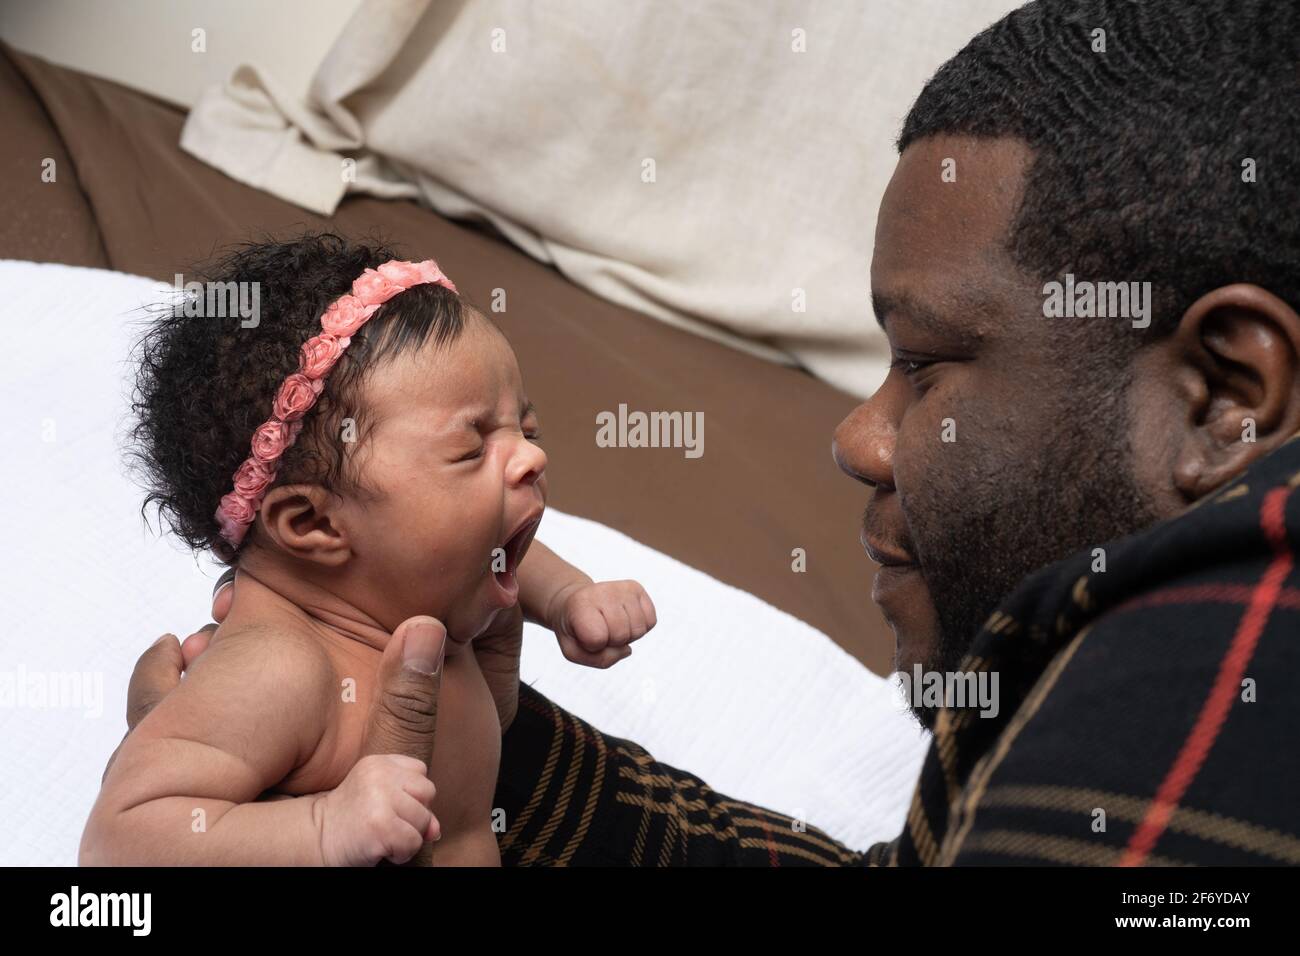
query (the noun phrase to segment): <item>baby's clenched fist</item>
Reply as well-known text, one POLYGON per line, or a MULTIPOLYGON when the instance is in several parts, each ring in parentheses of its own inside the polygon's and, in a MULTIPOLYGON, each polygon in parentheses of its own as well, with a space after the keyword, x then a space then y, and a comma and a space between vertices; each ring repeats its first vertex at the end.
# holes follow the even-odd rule
POLYGON ((607 667, 631 654, 629 644, 643 636, 654 627, 657 619, 654 604, 642 586, 633 580, 579 584, 566 589, 556 596, 549 623, 556 634, 565 657, 573 662, 595 667, 607 667))
POLYGON ((356 763, 339 786, 322 797, 316 808, 322 863, 327 866, 373 866, 383 860, 398 864, 410 861, 425 843, 440 838, 440 826, 432 811, 436 788, 428 778, 426 764, 414 758, 393 753, 365 756, 356 763))

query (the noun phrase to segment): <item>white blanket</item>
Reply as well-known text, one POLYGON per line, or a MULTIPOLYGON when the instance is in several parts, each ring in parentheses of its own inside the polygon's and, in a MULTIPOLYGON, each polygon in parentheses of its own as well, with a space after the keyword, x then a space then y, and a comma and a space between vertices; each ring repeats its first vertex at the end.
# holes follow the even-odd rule
MULTIPOLYGON (((0 614, 0 865, 71 864, 106 760, 123 733, 127 681, 137 655, 162 632, 186 633, 205 621, 215 567, 142 526, 139 491, 125 475, 118 441, 126 424, 127 356, 146 302, 158 301, 162 287, 152 280, 106 271, 0 260, 0 290, 7 340, 0 352, 2 484, 0 527, 5 528, 0 614)), ((642 581, 657 602, 660 625, 635 646, 633 657, 604 672, 565 662, 551 634, 530 626, 521 670, 526 681, 602 730, 635 740, 663 761, 690 770, 729 795, 803 817, 856 847, 897 835, 927 740, 905 714, 896 686, 866 670, 820 633, 786 614, 597 523, 550 511, 541 530, 547 544, 598 578, 633 577, 642 581)))
POLYGON ((911 102, 937 67, 1021 0, 854 0, 847 2, 708 0, 364 0, 318 69, 308 104, 284 94, 271 61, 241 66, 226 85, 205 91, 187 119, 180 147, 239 180, 326 215, 348 191, 420 198, 448 218, 486 219, 529 255, 553 265, 571 281, 619 304, 774 358, 791 358, 851 394, 868 395, 883 377, 887 364, 886 339, 870 318, 868 268, 878 205, 896 161, 894 142, 911 102))

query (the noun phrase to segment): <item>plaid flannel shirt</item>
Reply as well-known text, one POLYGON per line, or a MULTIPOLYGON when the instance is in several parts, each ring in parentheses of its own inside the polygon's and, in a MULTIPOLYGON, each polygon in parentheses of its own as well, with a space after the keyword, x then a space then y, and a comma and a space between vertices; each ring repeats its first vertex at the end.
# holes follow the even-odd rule
POLYGON ((1234 482, 1176 518, 1043 569, 1025 581, 983 627, 962 669, 999 673, 998 715, 983 718, 975 708, 941 710, 902 834, 859 852, 788 816, 721 795, 690 774, 657 762, 639 746, 601 733, 530 688, 521 688, 519 715, 504 739, 497 799, 509 826, 499 841, 505 865, 935 865, 968 864, 1176 865, 1300 864, 1300 697, 1292 683, 1300 669, 1300 573, 1296 565, 1300 528, 1300 441, 1293 439, 1234 482))

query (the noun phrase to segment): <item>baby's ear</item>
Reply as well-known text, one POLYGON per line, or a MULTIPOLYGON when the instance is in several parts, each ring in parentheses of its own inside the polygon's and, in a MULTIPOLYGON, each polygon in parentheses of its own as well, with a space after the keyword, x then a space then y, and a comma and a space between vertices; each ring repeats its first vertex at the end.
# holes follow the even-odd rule
POLYGON ((258 519, 262 533, 294 557, 331 567, 341 566, 352 555, 348 538, 339 520, 340 498, 319 485, 298 484, 276 487, 267 493, 259 510, 258 519))

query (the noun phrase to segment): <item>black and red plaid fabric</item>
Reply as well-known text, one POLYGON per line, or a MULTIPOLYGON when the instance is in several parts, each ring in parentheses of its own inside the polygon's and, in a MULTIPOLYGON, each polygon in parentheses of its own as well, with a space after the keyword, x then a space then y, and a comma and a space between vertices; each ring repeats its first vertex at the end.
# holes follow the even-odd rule
POLYGON ((998 674, 999 710, 987 718, 976 708, 942 710, 902 834, 896 840, 856 852, 801 821, 718 794, 689 773, 658 763, 638 745, 602 734, 530 688, 522 688, 519 715, 505 738, 497 799, 509 827, 499 840, 505 865, 876 865, 1063 864, 1071 865, 1300 864, 1300 695, 1292 684, 1300 670, 1300 441, 1293 439, 1233 483, 1177 518, 1055 564, 1030 577, 981 629, 963 669, 998 674))

